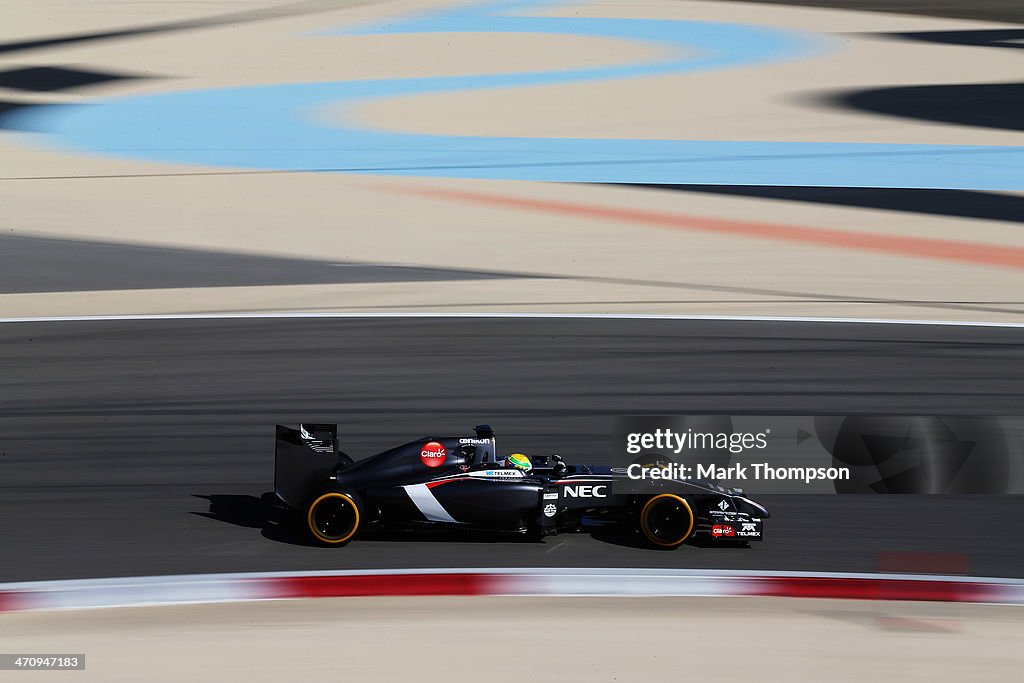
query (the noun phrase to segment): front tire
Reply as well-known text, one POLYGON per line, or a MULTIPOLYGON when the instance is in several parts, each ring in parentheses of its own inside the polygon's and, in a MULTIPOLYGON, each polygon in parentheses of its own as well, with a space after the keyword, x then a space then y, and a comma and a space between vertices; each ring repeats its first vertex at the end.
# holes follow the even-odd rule
POLYGON ((362 507, 357 495, 341 491, 326 491, 313 499, 307 509, 306 519, 308 531, 315 540, 325 545, 338 546, 345 544, 355 537, 361 526, 363 518, 362 507))
POLYGON ((692 535, 695 524, 695 518, 691 504, 684 498, 678 495, 669 493, 661 493, 652 497, 643 505, 640 515, 640 529, 647 541, 660 548, 670 549, 678 547, 692 535))

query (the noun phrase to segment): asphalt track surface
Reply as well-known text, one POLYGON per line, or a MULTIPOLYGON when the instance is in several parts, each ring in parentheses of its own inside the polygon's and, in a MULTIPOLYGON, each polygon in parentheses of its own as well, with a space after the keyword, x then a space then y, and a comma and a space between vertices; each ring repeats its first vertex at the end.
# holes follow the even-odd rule
POLYGON ((1018 414, 1024 404, 1024 335, 1016 328, 674 320, 450 318, 319 318, 7 323, 0 330, 0 581, 200 572, 404 567, 605 566, 844 571, 876 571, 880 552, 909 551, 963 555, 971 574, 1023 576, 1024 536, 1016 531, 1022 502, 1015 497, 791 496, 765 499, 774 512, 765 542, 750 549, 684 547, 671 553, 637 547, 632 537, 613 534, 560 535, 536 544, 501 538, 370 537, 341 549, 310 547, 270 525, 261 497, 272 488, 273 424, 308 420, 340 422, 344 449, 358 458, 427 433, 461 433, 483 420, 496 426, 500 451, 559 452, 572 461, 607 462, 609 421, 616 414, 689 412, 1018 414))

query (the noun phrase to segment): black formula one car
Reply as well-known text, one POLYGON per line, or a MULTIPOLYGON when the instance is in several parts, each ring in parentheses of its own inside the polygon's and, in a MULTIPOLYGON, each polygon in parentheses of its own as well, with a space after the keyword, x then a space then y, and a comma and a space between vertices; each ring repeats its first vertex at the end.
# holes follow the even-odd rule
POLYGON ((585 519, 628 525, 654 547, 675 548, 691 538, 707 539, 709 543, 740 544, 763 539, 763 520, 770 515, 763 506, 741 495, 740 490, 723 488, 713 482, 663 481, 656 492, 641 494, 615 493, 614 482, 626 476, 626 469, 566 464, 559 455, 528 457, 518 453, 499 459, 493 430, 487 425, 476 426, 473 436, 451 437, 426 436, 356 462, 338 449, 337 425, 303 423, 298 429, 276 426, 275 491, 277 498, 300 516, 312 539, 324 545, 342 545, 356 538, 361 531, 370 527, 436 529, 463 529, 516 533, 539 539, 551 534, 582 530, 585 519))

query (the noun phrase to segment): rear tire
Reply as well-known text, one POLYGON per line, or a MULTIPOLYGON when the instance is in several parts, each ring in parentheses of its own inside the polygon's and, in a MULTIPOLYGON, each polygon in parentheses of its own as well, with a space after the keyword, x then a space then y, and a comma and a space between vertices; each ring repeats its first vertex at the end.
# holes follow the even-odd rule
POLYGON ((661 493, 652 497, 643 505, 640 515, 640 529, 647 541, 660 548, 670 549, 678 547, 692 535, 695 525, 695 518, 692 507, 686 499, 678 495, 669 493, 661 493))
POLYGON ((364 517, 361 503, 355 494, 342 491, 325 491, 314 498, 307 507, 306 522, 308 531, 316 541, 325 545, 338 546, 343 545, 353 539, 360 529, 364 517))

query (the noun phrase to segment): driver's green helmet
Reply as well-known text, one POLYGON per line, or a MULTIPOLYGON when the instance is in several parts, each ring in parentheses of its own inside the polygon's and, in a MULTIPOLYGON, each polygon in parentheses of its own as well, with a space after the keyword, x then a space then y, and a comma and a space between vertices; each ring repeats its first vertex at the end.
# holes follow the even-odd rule
POLYGON ((510 465, 523 470, 528 471, 532 469, 532 465, 528 457, 524 454, 519 453, 515 453, 508 456, 507 461, 510 465))

